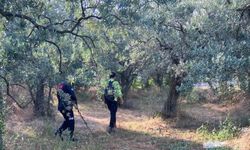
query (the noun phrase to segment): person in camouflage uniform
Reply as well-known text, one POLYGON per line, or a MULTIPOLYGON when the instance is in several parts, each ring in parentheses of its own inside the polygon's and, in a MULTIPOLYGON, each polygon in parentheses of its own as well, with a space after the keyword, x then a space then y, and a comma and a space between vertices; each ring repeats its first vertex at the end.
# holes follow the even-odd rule
POLYGON ((63 141, 62 132, 68 128, 68 129, 70 132, 70 140, 74 141, 75 139, 73 138, 74 130, 75 123, 73 109, 73 107, 74 105, 77 110, 78 108, 77 103, 77 99, 75 95, 75 93, 72 87, 67 82, 63 82, 59 84, 57 89, 58 107, 58 111, 63 115, 64 119, 64 121, 57 131, 56 130, 55 135, 59 135, 63 141))

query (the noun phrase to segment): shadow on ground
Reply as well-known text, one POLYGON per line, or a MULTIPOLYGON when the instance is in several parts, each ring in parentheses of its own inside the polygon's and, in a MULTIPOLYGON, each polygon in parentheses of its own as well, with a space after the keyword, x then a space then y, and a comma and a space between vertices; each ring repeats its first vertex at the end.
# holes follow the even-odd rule
MULTIPOLYGON (((137 132, 129 130, 121 129, 117 129, 113 134, 107 134, 106 132, 100 131, 94 132, 93 136, 86 129, 77 129, 78 132, 74 133, 79 140, 76 142, 69 142, 66 137, 68 136, 65 132, 64 137, 64 141, 62 141, 57 137, 54 136, 54 127, 55 123, 51 122, 48 120, 39 125, 40 127, 34 126, 38 124, 31 123, 29 127, 21 129, 20 128, 20 132, 6 131, 5 142, 6 150, 20 150, 24 149, 29 150, 40 150, 49 149, 53 150, 68 149, 94 150, 157 150, 202 150, 203 148, 201 143, 196 143, 190 140, 191 141, 180 139, 175 139, 167 137, 160 137, 141 132, 137 132)), ((222 150, 230 150, 229 148, 225 148, 222 150)))

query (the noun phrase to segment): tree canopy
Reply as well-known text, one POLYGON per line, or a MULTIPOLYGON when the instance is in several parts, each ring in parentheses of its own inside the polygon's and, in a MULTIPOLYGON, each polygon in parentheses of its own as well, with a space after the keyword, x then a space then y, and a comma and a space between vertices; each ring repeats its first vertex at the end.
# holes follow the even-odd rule
MULTIPOLYGON (((170 87, 173 91, 169 93, 169 104, 165 104, 166 110, 170 104, 175 103, 180 94, 190 91, 196 82, 207 82, 218 91, 221 84, 238 84, 241 89, 249 93, 250 87, 249 52, 249 14, 250 10, 249 3, 245 0, 219 0, 211 1, 191 0, 182 1, 172 0, 167 1, 157 0, 126 0, 122 1, 110 0, 98 0, 81 1, 69 0, 65 1, 25 0, 18 1, 12 0, 7 1, 3 0, 0 3, 0 22, 1 41, 0 45, 1 69, 0 73, 2 85, 6 87, 6 94, 12 98, 21 108, 32 101, 36 105, 40 105, 40 102, 44 103, 44 109, 49 106, 45 105, 50 99, 45 98, 51 96, 51 90, 55 84, 62 80, 68 80, 78 86, 86 87, 99 85, 101 81, 107 77, 110 71, 117 71, 125 97, 136 77, 142 77, 145 83, 150 77, 157 76, 159 83, 163 78, 168 78, 170 87), (30 101, 21 101, 12 96, 11 89, 12 84, 26 90, 30 96, 30 101), (49 95, 45 92, 48 87, 49 95)), ((175 110, 175 106, 167 109, 175 110)), ((41 113, 46 110, 42 110, 36 113, 41 113)))

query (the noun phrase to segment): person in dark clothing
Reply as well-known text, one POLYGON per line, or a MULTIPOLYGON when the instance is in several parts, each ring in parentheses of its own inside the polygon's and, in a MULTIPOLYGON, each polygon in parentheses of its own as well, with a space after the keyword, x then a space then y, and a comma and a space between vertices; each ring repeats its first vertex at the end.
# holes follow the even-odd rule
POLYGON ((111 73, 110 78, 107 83, 106 87, 104 91, 104 100, 107 105, 110 112, 110 121, 108 129, 109 134, 110 133, 115 130, 113 129, 116 128, 116 114, 118 107, 118 100, 119 98, 121 104, 123 100, 122 97, 121 87, 118 81, 115 81, 114 79, 116 75, 113 71, 112 74, 111 73))
POLYGON ((58 107, 58 111, 63 115, 64 119, 64 121, 57 131, 56 130, 55 135, 59 135, 63 141, 62 132, 68 128, 68 129, 70 132, 70 140, 74 141, 75 139, 73 138, 74 130, 75 123, 73 109, 73 107, 74 105, 77 110, 78 108, 77 103, 77 99, 75 95, 75 93, 73 89, 68 83, 64 82, 63 82, 59 84, 57 89, 58 107))

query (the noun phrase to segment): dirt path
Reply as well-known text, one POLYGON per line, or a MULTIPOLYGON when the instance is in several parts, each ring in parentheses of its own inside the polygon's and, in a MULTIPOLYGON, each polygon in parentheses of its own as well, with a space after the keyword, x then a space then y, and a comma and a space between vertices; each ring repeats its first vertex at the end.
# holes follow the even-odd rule
MULTIPOLYGON (((103 142, 104 147, 103 148, 107 149, 132 150, 130 149, 136 150, 140 150, 144 149, 151 150, 157 149, 158 148, 153 145, 150 143, 151 138, 147 136, 138 134, 139 135, 137 135, 136 131, 133 131, 129 129, 132 128, 133 124, 139 124, 148 117, 134 110, 122 109, 118 109, 117 116, 117 128, 116 132, 111 135, 109 135, 106 131, 107 128, 109 123, 109 112, 107 106, 100 102, 94 102, 92 103, 88 103, 86 108, 83 103, 79 108, 85 119, 88 123, 88 125, 92 130, 95 134, 99 134, 99 136, 103 136, 107 138, 108 139, 104 144, 103 142), (130 125, 132 121, 132 126, 127 125, 130 123, 130 125)), ((81 133, 88 132, 86 127, 82 120, 81 121, 80 115, 76 113, 75 117, 76 119, 76 132, 78 129, 79 133, 81 133)))
MULTIPOLYGON (((109 121, 109 112, 107 106, 100 102, 93 101, 92 103, 88 103, 86 107, 84 104, 80 104, 79 109, 81 113, 85 119, 88 123, 89 127, 94 131, 97 132, 106 131, 109 121)), ((134 110, 122 109, 119 108, 117 114, 117 127, 120 128, 125 123, 131 121, 139 122, 145 118, 146 116, 134 110)), ((75 111, 76 124, 76 128, 85 128, 85 125, 77 111, 75 111)))
MULTIPOLYGON (((159 117, 153 117, 148 115, 148 112, 134 109, 133 110, 127 109, 119 109, 117 115, 117 124, 118 128, 115 133, 109 135, 106 131, 109 121, 109 112, 106 106, 102 102, 96 101, 87 101, 79 104, 79 109, 91 129, 94 133, 96 143, 93 143, 90 138, 90 133, 87 129, 79 114, 75 110, 75 118, 76 122, 75 129, 75 134, 79 141, 71 145, 68 145, 68 149, 81 149, 122 150, 170 150, 174 149, 189 150, 198 150, 202 149, 204 140, 196 132, 196 131, 189 128, 176 128, 176 124, 172 121, 163 120, 159 117)), ((60 113, 56 112, 55 121, 47 120, 47 121, 41 118, 33 118, 31 121, 29 118, 31 110, 19 110, 19 112, 15 112, 15 115, 8 120, 6 124, 7 134, 6 139, 9 150, 16 149, 30 149, 32 150, 36 147, 35 149, 61 149, 66 146, 58 146, 58 139, 55 139, 53 133, 58 126, 62 123, 63 119, 60 113), (13 140, 17 143, 22 143, 19 148, 17 144, 13 144, 13 140)), ((226 111, 221 108, 216 108, 215 106, 207 104, 208 105, 194 105, 191 107, 186 107, 183 109, 185 113, 199 120, 200 119, 206 120, 210 118, 210 120, 222 119, 225 115, 226 111)), ((188 118, 188 120, 181 120, 187 123, 192 122, 192 120, 188 118)), ((248 132, 246 132, 244 137, 248 136, 248 132)), ((237 140, 233 142, 237 144, 237 140)))
MULTIPOLYGON (((185 130, 175 129, 171 127, 172 123, 171 122, 167 123, 158 117, 154 118, 151 116, 147 116, 146 113, 137 110, 119 109, 117 115, 117 125, 118 129, 111 136, 106 133, 106 129, 108 125, 109 121, 109 112, 106 106, 100 102, 95 101, 90 103, 85 104, 81 104, 79 108, 89 126, 94 132, 100 136, 108 136, 107 141, 103 144, 105 149, 115 149, 142 150, 146 150, 169 149, 165 147, 173 144, 173 148, 177 142, 177 147, 183 145, 188 147, 192 147, 196 149, 202 149, 202 145, 196 141, 199 137, 196 137, 196 132, 189 130, 185 130)), ((85 133, 86 129, 85 125, 77 112, 75 116, 76 120, 76 130, 79 134, 81 133, 85 133)))
MULTIPOLYGON (((119 109, 117 115, 117 122, 118 130, 110 135, 105 132, 109 122, 109 111, 103 103, 96 101, 89 101, 84 103, 80 103, 79 106, 80 111, 83 115, 89 126, 94 132, 95 140, 98 144, 98 148, 91 146, 90 134, 81 118, 79 114, 75 110, 75 117, 76 123, 75 130, 75 134, 79 141, 74 145, 69 145, 69 149, 81 149, 122 150, 151 150, 172 149, 176 147, 188 147, 192 149, 202 149, 201 143, 197 142, 196 134, 193 131, 176 129, 171 127, 171 122, 163 121, 160 117, 152 118, 152 116, 147 116, 148 113, 139 110, 119 109)), ((63 119, 60 113, 56 113, 55 121, 47 120, 47 121, 42 118, 34 118, 31 120, 27 117, 31 110, 25 111, 21 110, 8 120, 6 124, 7 134, 5 141, 8 146, 7 150, 25 149, 30 150, 36 149, 62 149, 58 144, 58 139, 56 140, 53 134, 56 128, 62 123, 63 119), (22 119, 21 115, 27 116, 22 119)), ((96 146, 94 142, 92 145, 96 146)))

